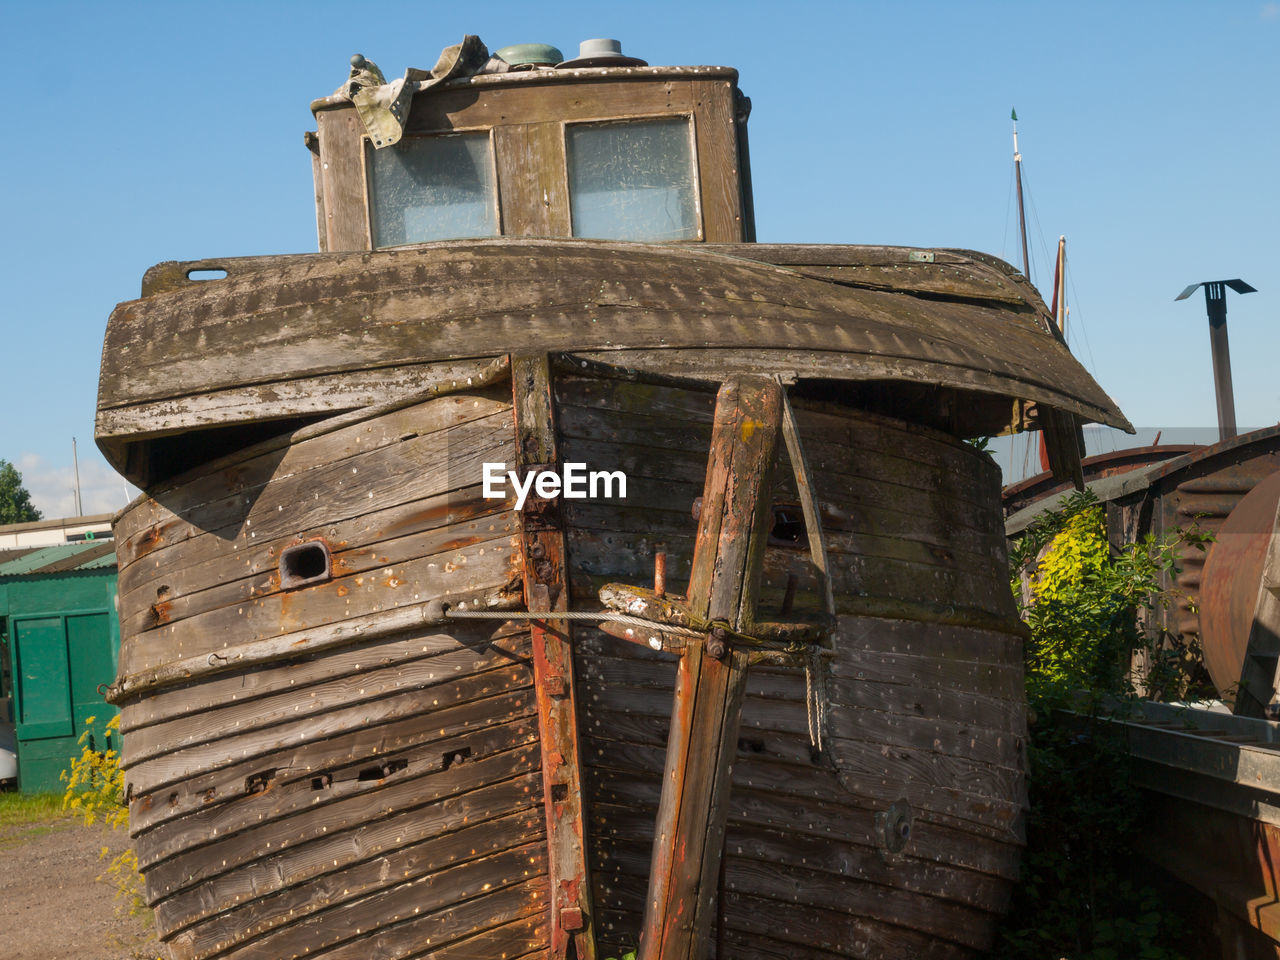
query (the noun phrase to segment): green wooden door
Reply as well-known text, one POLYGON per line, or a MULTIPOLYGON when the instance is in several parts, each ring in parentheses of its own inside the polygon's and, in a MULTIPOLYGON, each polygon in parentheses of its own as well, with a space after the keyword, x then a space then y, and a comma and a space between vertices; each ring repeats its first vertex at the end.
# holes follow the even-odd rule
POLYGON ((25 793, 63 790, 60 775, 80 751, 78 739, 90 717, 94 722, 88 746, 100 750, 119 746, 108 741, 104 728, 117 711, 104 702, 98 688, 114 680, 115 660, 111 614, 105 611, 11 618, 16 735, 18 740, 19 788, 25 793))
POLYGON ((13 619, 14 680, 16 733, 20 741, 72 736, 75 732, 70 695, 70 669, 64 618, 60 616, 13 619))

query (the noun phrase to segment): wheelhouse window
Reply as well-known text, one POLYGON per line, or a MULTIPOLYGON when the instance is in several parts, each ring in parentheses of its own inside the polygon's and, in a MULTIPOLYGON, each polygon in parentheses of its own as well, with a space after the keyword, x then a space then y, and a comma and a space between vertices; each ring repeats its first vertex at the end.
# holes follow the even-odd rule
POLYGON ((698 239, 700 235, 692 147, 692 124, 688 116, 630 121, 569 125, 566 136, 572 227, 574 237, 656 242, 698 239))
POLYGON ((377 248, 437 240, 499 235, 499 225, 493 156, 488 132, 406 137, 393 146, 378 149, 368 146, 373 242, 377 248))

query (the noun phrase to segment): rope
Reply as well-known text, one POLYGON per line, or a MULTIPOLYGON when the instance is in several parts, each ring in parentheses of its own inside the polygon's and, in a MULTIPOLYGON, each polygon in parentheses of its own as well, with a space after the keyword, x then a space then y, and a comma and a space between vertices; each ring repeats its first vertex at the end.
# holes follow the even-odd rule
POLYGON ((821 649, 814 644, 806 653, 804 663, 806 686, 806 705, 810 742, 811 746, 819 750, 823 749, 824 739, 829 703, 829 697, 823 659, 834 655, 833 651, 821 649))

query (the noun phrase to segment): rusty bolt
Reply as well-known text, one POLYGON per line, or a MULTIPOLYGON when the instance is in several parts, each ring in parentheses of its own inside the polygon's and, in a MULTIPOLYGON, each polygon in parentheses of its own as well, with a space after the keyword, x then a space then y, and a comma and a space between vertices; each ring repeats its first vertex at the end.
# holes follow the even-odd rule
POLYGON ((654 597, 661 598, 665 596, 667 555, 665 544, 657 544, 655 548, 654 563, 654 597))
POLYGON ((536 559, 540 559, 544 557, 546 552, 542 543, 535 541, 532 545, 530 551, 531 556, 536 559))
POLYGON ((560 698, 567 696, 568 690, 565 678, 559 675, 549 675, 544 678, 543 687, 551 697, 560 698))
POLYGON ((560 909, 560 923, 563 930, 571 932, 582 930, 585 926, 585 921, 583 913, 580 907, 572 906, 567 906, 560 909))
POLYGON ((706 646, 706 651, 708 655, 715 659, 720 660, 726 655, 728 648, 726 631, 721 627, 714 627, 711 631, 709 639, 706 646))

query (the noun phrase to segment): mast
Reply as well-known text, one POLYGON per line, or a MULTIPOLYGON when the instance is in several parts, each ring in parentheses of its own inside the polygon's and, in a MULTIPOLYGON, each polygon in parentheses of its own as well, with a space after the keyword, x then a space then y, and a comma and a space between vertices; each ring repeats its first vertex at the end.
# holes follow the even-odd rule
MULTIPOLYGON (((1065 324, 1067 312, 1065 301, 1065 235, 1060 235, 1055 266, 1055 273, 1052 297, 1051 313, 1065 342, 1065 324)), ((1037 444, 1041 471, 1048 472, 1051 467, 1043 432, 1037 435, 1037 444)))
POLYGON ((1024 275, 1030 281, 1029 260, 1021 168, 1021 156, 1018 145, 1016 108, 1011 110, 1011 118, 1013 122, 1013 143, 1020 231, 1024 275))
POLYGON ((1065 236, 1060 234, 1055 269, 1055 278, 1052 299, 1051 313, 1055 320, 1059 330, 1065 340, 1065 324, 1068 312, 1065 301, 1065 236))

